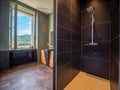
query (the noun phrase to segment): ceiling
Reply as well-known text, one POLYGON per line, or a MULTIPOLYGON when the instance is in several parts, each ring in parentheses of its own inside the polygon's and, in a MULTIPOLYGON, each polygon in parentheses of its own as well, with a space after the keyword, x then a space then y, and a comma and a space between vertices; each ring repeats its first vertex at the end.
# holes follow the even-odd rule
POLYGON ((19 1, 34 8, 44 13, 49 14, 53 12, 53 0, 17 0, 19 1))

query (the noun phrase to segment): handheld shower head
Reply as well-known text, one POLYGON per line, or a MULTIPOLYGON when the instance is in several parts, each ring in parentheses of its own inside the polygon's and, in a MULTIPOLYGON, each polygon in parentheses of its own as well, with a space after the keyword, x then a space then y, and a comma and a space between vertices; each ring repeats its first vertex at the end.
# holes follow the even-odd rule
POLYGON ((88 13, 89 12, 94 12, 95 10, 95 8, 94 7, 90 7, 86 9, 88 13))

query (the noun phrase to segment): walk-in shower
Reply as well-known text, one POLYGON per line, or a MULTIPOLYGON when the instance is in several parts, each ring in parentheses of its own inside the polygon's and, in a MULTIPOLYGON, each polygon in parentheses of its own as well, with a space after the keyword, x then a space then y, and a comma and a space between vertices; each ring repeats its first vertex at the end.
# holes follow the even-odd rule
POLYGON ((89 45, 94 46, 99 44, 97 43, 95 43, 94 40, 94 32, 95 20, 95 14, 94 16, 95 11, 95 7, 88 7, 86 10, 87 12, 91 14, 91 21, 92 19, 91 24, 92 25, 91 32, 91 42, 87 44, 84 45, 89 45))

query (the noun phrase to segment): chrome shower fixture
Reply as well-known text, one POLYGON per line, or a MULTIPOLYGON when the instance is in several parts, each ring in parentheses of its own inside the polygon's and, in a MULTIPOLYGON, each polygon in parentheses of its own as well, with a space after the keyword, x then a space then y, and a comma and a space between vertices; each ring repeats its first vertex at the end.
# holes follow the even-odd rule
POLYGON ((86 9, 88 11, 86 12, 90 12, 94 13, 95 9, 94 7, 90 7, 86 9))
POLYGON ((94 31, 95 19, 94 15, 95 11, 95 7, 90 7, 85 10, 89 13, 91 13, 91 23, 92 27, 91 30, 92 28, 91 33, 91 43, 88 44, 94 46, 94 45, 98 45, 98 43, 94 43, 94 31))

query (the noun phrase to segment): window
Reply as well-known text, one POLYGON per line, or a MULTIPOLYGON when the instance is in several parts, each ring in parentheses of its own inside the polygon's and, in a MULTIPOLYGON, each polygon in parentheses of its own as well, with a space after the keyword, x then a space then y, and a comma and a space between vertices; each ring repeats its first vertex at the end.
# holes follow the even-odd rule
POLYGON ((35 38, 36 34, 34 33, 36 32, 35 27, 35 12, 29 9, 19 5, 15 4, 12 3, 10 7, 10 23, 9 25, 10 29, 9 36, 10 34, 9 39, 10 37, 9 41, 9 45, 10 49, 20 49, 31 48, 35 48, 35 42, 36 44, 35 40, 36 42, 35 38))
POLYGON ((29 48, 33 46, 32 43, 32 24, 33 16, 28 15, 25 13, 18 11, 17 12, 17 48, 29 48))

